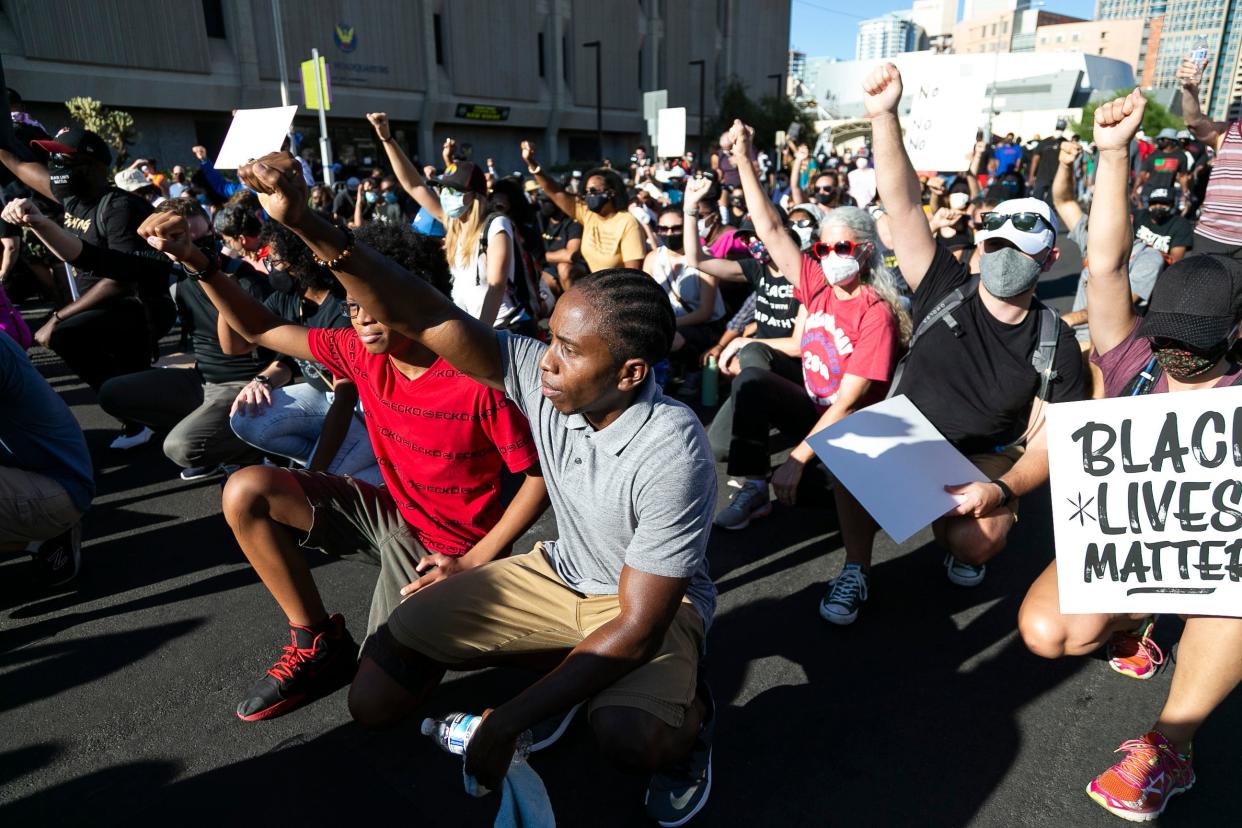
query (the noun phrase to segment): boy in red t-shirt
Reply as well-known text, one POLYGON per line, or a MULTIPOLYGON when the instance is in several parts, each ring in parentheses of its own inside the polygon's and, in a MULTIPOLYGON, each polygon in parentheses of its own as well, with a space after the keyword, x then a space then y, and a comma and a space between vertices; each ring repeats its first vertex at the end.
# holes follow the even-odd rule
MULTIPOLYGON (((460 373, 426 347, 383 326, 347 295, 345 305, 353 329, 306 328, 281 320, 225 279, 212 278, 215 268, 209 263, 200 282, 228 325, 252 342, 297 359, 315 360, 356 384, 367 428, 385 484, 382 488, 344 476, 255 465, 235 473, 225 486, 222 508, 241 548, 289 620, 292 643, 273 667, 251 687, 236 712, 248 722, 277 716, 349 682, 355 672, 357 648, 345 627, 342 614, 327 614, 300 547, 313 547, 337 556, 359 556, 381 566, 367 626, 370 635, 403 599, 440 580, 508 554, 511 545, 546 509, 547 496, 528 422, 505 396, 460 373), (502 466, 527 478, 506 510, 501 502, 500 481, 502 466)), ((402 228, 371 225, 357 232, 360 238, 449 294, 449 273, 439 248, 402 228)), ((165 242, 164 252, 196 259, 189 250, 170 250, 165 242)))

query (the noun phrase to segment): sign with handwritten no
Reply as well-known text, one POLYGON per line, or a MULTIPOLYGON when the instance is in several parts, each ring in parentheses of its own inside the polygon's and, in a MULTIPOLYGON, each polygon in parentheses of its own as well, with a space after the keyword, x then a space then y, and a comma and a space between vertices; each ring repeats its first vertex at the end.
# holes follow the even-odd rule
POLYGON ((980 81, 967 74, 967 67, 961 66, 957 74, 949 71, 925 73, 931 76, 905 79, 905 95, 910 98, 911 108, 905 123, 905 144, 914 169, 922 171, 958 172, 968 167, 978 128, 985 122, 983 87, 980 81))
POLYGON ((1067 613, 1173 613, 1242 616, 1242 387, 1049 405, 1047 418, 1052 504, 1061 610, 1067 613))

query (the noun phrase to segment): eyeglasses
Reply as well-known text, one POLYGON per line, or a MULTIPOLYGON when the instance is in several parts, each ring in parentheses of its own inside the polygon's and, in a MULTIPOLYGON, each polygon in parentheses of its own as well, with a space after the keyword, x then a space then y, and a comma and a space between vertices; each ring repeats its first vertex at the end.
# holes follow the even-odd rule
POLYGON ((840 240, 832 244, 824 242, 817 242, 812 245, 810 252, 814 258, 821 259, 833 252, 842 257, 853 257, 863 249, 865 243, 856 243, 850 240, 840 240))
POLYGON ((602 195, 607 194, 613 192, 610 190, 605 190, 589 188, 584 191, 586 195, 602 195))
POLYGON ((684 225, 680 224, 678 225, 657 225, 657 234, 662 235, 671 235, 684 231, 684 225))
POLYGON ((994 212, 983 213, 980 220, 985 230, 992 232, 1000 230, 1006 222, 1011 222, 1018 231, 1029 233, 1036 232, 1041 225, 1050 231, 1055 233, 1055 229, 1046 217, 1037 212, 1031 211, 1026 211, 1017 213, 1009 214, 994 212))
POLYGON ((357 318, 362 307, 358 303, 350 301, 344 301, 342 307, 342 316, 352 320, 357 318))
POLYGON ((838 188, 830 185, 820 186, 817 185, 815 188, 816 192, 820 193, 835 194, 838 188))
POLYGON ((805 219, 800 219, 793 222, 793 226, 800 229, 812 229, 818 226, 818 222, 811 218, 807 218, 805 219))

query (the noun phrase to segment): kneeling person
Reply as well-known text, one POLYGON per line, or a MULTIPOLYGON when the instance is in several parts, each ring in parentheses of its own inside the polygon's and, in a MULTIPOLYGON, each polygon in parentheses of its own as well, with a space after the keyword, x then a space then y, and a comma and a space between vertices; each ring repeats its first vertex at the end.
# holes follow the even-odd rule
MULTIPOLYGON (((156 238, 155 245, 185 261, 231 328, 252 342, 300 360, 315 360, 356 385, 367 417, 367 428, 386 486, 377 487, 352 478, 263 466, 251 466, 231 476, 222 496, 225 515, 242 549, 289 620, 292 643, 272 668, 254 684, 236 711, 247 722, 276 716, 348 682, 356 670, 356 649, 340 614, 327 614, 300 547, 318 548, 333 555, 362 557, 381 566, 366 628, 371 634, 409 594, 504 555, 546 508, 546 493, 527 421, 509 400, 458 371, 425 346, 381 324, 351 297, 345 298, 351 329, 306 328, 281 320, 217 272, 215 263, 184 242, 184 228, 162 214, 144 225, 143 235, 156 238), (528 476, 507 510, 500 501, 501 466, 528 476)), ((373 235, 395 259, 405 260, 416 241, 410 233, 395 234, 377 229, 373 235)), ((421 276, 447 296, 447 266, 421 276)))

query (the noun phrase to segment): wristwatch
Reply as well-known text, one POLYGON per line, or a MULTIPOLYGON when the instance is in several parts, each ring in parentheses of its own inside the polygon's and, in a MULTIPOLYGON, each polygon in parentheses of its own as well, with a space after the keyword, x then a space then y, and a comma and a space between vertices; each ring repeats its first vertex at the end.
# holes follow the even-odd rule
POLYGON ((270 378, 264 375, 260 374, 252 378, 252 382, 256 382, 271 389, 272 385, 270 378))
POLYGON ((1009 505, 1016 497, 1014 493, 1010 487, 999 478, 989 481, 1001 490, 1003 496, 1002 505, 1005 506, 1009 505))

